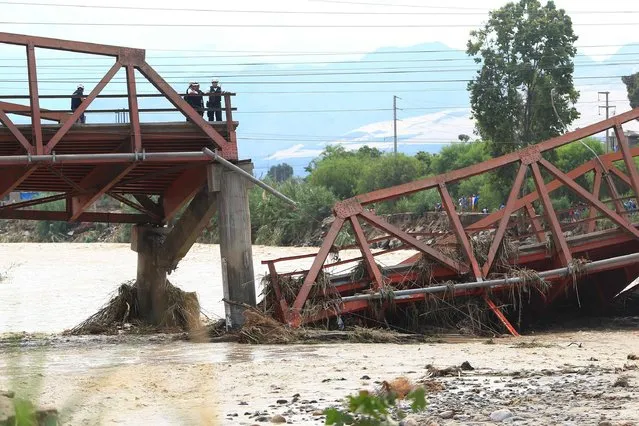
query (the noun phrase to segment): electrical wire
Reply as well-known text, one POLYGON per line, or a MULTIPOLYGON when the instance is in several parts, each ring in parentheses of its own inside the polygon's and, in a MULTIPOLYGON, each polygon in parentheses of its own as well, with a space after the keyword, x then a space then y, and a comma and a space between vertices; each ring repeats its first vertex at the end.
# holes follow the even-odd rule
MULTIPOLYGON (((428 12, 418 12, 414 11, 400 12, 393 11, 373 12, 368 10, 362 11, 327 11, 323 10, 303 11, 275 10, 218 9, 194 8, 139 7, 135 6, 92 5, 61 3, 27 2, 19 1, 13 2, 0 0, 0 4, 10 5, 67 8, 74 8, 112 10, 135 10, 149 12, 188 12, 211 13, 260 14, 271 15, 275 14, 310 15, 363 15, 487 15, 488 9, 438 6, 405 5, 398 5, 371 3, 364 3, 329 1, 325 1, 325 3, 403 7, 415 7, 432 9, 428 12)), ((630 14, 639 13, 637 10, 616 11, 612 10, 598 10, 580 11, 571 11, 569 15, 582 14, 630 14)))
MULTIPOLYGON (((47 26, 82 27, 124 27, 147 28, 263 28, 346 28, 350 29, 367 28, 403 28, 475 28, 481 25, 481 23, 455 24, 363 24, 356 25, 348 24, 248 24, 209 24, 187 23, 150 23, 98 22, 52 22, 30 21, 0 21, 1 25, 24 25, 47 26)), ((583 23, 573 23, 574 26, 603 27, 636 26, 637 22, 587 22, 583 23)))
MULTIPOLYGON (((320 85, 325 84, 372 84, 429 83, 467 83, 471 81, 467 79, 442 79, 438 80, 361 80, 343 81, 319 80, 313 81, 248 81, 227 81, 227 84, 242 85, 283 85, 316 84, 320 85)), ((608 76, 578 76, 572 78, 575 80, 595 80, 621 78, 621 75, 610 75, 608 76)), ((76 82, 78 77, 70 78, 44 79, 38 79, 38 82, 60 83, 71 82, 76 82)), ((28 79, 3 79, 2 82, 13 83, 29 83, 28 79)), ((108 84, 127 84, 126 78, 113 78, 108 84)), ((174 84, 188 84, 193 80, 178 80, 164 79, 168 82, 174 84)), ((89 79, 84 82, 98 83, 102 80, 94 79, 96 80, 89 79)), ((303 76, 305 75, 291 74, 291 76, 303 76)))
MULTIPOLYGON (((272 91, 252 91, 245 94, 248 95, 261 95, 265 94, 272 95, 303 95, 353 93, 425 93, 436 92, 459 93, 467 93, 467 89, 437 88, 419 89, 415 88, 405 89, 399 88, 386 90, 382 89, 371 90, 367 89, 361 90, 330 90, 304 91, 288 91, 284 90, 272 91)), ((52 89, 46 87, 38 89, 40 92, 55 93, 59 93, 59 89, 52 89)), ((588 83, 581 84, 577 87, 590 87, 595 86, 600 87, 602 83, 588 83)), ((101 94, 121 94, 118 92, 110 92, 108 86, 101 94)), ((16 86, 4 86, 0 85, 0 89, 5 89, 16 90, 16 86)), ((140 93, 141 95, 146 94, 154 94, 152 93, 140 93)))
MULTIPOLYGON (((373 51, 311 52, 269 51, 251 51, 196 49, 192 50, 186 49, 144 49, 147 51, 170 52, 206 52, 206 55, 170 56, 163 55, 153 56, 147 56, 147 59, 168 59, 223 58, 273 57, 308 56, 336 56, 359 55, 386 55, 409 54, 438 53, 447 53, 456 52, 465 53, 466 49, 447 48, 445 49, 396 50, 390 51, 373 51), (219 55, 216 53, 236 53, 236 55, 219 55)), ((639 46, 639 43, 628 43, 624 44, 577 45, 576 49, 593 48, 614 48, 630 46, 639 46)), ((77 57, 72 58, 50 57, 43 57, 38 59, 39 64, 42 61, 73 60, 78 61, 77 57)), ((92 54, 82 54, 82 61, 91 60, 108 60, 111 58, 99 57, 85 57, 92 54)), ((602 54, 584 55, 585 56, 607 56, 613 54, 602 54)), ((17 60, 9 58, 0 58, 0 61, 17 60)))
MULTIPOLYGON (((315 70, 296 70, 284 69, 266 70, 259 73, 254 70, 233 70, 233 74, 216 74, 217 78, 240 77, 256 77, 314 75, 368 74, 379 73, 423 73, 440 72, 444 73, 457 72, 469 72, 478 71, 478 67, 467 67, 445 68, 414 66, 394 66, 392 67, 369 67, 333 68, 319 68, 315 70)), ((577 67, 582 68, 633 65, 639 65, 636 59, 631 61, 588 63, 575 62, 569 65, 560 65, 543 68, 544 72, 551 69, 573 69, 577 67)), ((77 72, 95 72, 95 70, 64 66, 53 66, 56 70, 37 74, 41 77, 65 75, 77 72)), ((218 64, 193 64, 188 66, 189 70, 179 70, 159 71, 160 66, 154 67, 163 75, 180 75, 184 74, 197 76, 193 70, 194 66, 216 67, 218 64)), ((0 75, 6 76, 19 75, 24 75, 24 71, 20 72, 0 70, 0 75)), ((5 68, 27 70, 27 65, 0 65, 0 68, 5 68)), ((173 66, 184 68, 185 64, 173 64, 173 66)), ((105 68, 109 65, 101 65, 100 70, 105 68)), ((39 68, 48 69, 47 65, 39 68)), ((207 72, 205 79, 209 77, 207 72)))

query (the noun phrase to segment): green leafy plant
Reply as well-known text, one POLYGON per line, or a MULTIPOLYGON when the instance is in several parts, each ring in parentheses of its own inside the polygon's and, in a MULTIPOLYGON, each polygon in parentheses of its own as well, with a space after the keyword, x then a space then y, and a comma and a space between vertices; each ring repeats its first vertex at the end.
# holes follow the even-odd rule
MULTIPOLYGON (((325 410, 326 419, 325 424, 340 426, 346 425, 367 426, 380 426, 397 424, 397 420, 405 417, 404 411, 397 406, 397 397, 393 392, 374 395, 367 391, 361 391, 357 394, 348 396, 345 403, 345 409, 333 408, 329 408, 325 410)), ((425 397, 425 390, 422 388, 416 388, 406 395, 405 399, 410 402, 410 408, 412 412, 418 412, 424 410, 427 404, 425 397)))

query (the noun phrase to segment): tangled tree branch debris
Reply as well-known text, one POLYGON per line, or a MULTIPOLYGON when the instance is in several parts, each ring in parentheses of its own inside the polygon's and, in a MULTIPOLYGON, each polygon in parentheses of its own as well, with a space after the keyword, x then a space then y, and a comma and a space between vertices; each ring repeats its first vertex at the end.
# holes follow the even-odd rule
POLYGON ((161 331, 168 332, 192 331, 200 329, 202 325, 200 318, 200 306, 195 292, 186 292, 174 286, 170 282, 166 282, 167 308, 159 324, 149 324, 142 318, 137 297, 137 282, 133 280, 121 285, 111 300, 96 313, 80 324, 64 333, 72 335, 101 334, 118 334, 125 331, 142 334, 161 331))

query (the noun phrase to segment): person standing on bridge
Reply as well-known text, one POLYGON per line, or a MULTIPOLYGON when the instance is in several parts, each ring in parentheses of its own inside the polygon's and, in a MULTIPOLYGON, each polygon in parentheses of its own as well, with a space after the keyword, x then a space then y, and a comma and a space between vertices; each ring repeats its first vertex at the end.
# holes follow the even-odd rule
POLYGON ((222 121, 221 98, 222 93, 221 88, 217 79, 212 79, 209 94, 209 100, 207 103, 208 112, 207 110, 208 121, 222 121))
MULTIPOLYGON (((76 91, 73 94, 71 100, 71 109, 74 113, 80 106, 82 102, 86 97, 84 95, 84 87, 82 84, 78 84, 76 91)), ((85 124, 86 120, 85 113, 82 113, 77 121, 77 123, 85 124)))
MULTIPOLYGON (((199 87, 199 83, 195 82, 191 82, 183 99, 203 117, 204 111, 203 97, 203 93, 199 87)), ((186 121, 190 121, 188 117, 186 121)))

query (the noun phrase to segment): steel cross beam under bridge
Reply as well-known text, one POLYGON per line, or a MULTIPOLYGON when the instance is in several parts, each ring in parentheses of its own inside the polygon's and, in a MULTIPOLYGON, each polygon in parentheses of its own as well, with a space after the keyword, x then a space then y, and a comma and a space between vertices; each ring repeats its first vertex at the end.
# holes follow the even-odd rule
POLYGON ((206 148, 224 159, 238 164, 236 132, 237 123, 232 119, 231 93, 223 92, 225 117, 223 121, 209 122, 188 104, 145 60, 145 50, 0 32, 0 44, 24 46, 27 64, 29 95, 15 95, 15 99, 28 98, 28 106, 0 101, 0 200, 13 191, 25 191, 57 194, 35 200, 0 206, 0 219, 64 220, 93 222, 166 223, 207 183, 207 169, 214 160, 202 151, 206 148), (99 81, 75 111, 52 111, 41 107, 41 99, 66 97, 69 103, 69 95, 40 95, 37 54, 41 48, 99 56, 114 61, 106 74, 97 76, 99 81), (94 112, 91 107, 96 98, 119 97, 127 99, 129 124, 77 124, 81 114, 94 112), (159 96, 173 105, 174 109, 189 120, 180 122, 145 123, 140 118, 141 113, 148 112, 138 107, 138 97, 159 96), (124 213, 88 210, 105 194, 134 209, 135 213, 124 213), (100 94, 120 70, 126 75, 126 93, 120 95, 100 94), (136 74, 144 78, 158 90, 157 95, 137 94, 136 74), (39 210, 37 205, 65 199, 67 208, 63 211, 39 210), (30 116, 30 125, 19 125, 14 122, 16 116, 30 116), (57 120, 57 124, 43 124, 43 120, 57 120))
POLYGON ((270 299, 268 308, 274 308, 279 319, 293 326, 359 311, 371 310, 385 294, 396 294, 392 303, 401 304, 427 300, 437 293, 427 287, 444 285, 449 290, 447 297, 480 296, 511 334, 518 333, 492 298, 511 289, 522 280, 507 280, 513 268, 533 270, 552 285, 547 293, 539 294, 542 305, 564 295, 579 282, 590 282, 603 302, 609 301, 639 275, 639 260, 633 254, 639 252, 639 214, 623 205, 625 200, 637 200, 639 193, 638 147, 630 147, 621 125, 639 118, 638 108, 612 118, 485 162, 436 176, 356 196, 335 205, 333 221, 318 252, 314 254, 263 261, 269 267, 270 299), (474 176, 494 171, 511 166, 516 172, 509 196, 503 208, 474 223, 465 225, 451 193, 454 184, 474 176), (367 209, 367 205, 393 199, 426 190, 438 190, 444 210, 438 216, 449 227, 441 236, 436 233, 408 233, 367 209), (572 170, 560 170, 542 155, 557 148, 608 130, 613 128, 619 142, 619 152, 599 156, 572 170), (576 208, 584 214, 578 218, 568 212, 557 211, 553 205, 553 196, 559 188, 575 193, 583 202, 576 208), (375 260, 387 253, 405 250, 413 253, 397 265, 381 265, 375 260), (359 249, 361 256, 345 260, 327 261, 329 256, 347 248, 359 249), (349 228, 356 242, 354 246, 336 247, 337 238, 344 228, 349 228), (287 263, 298 262, 304 258, 313 259, 309 269, 281 273, 287 263), (375 251, 371 247, 392 240, 400 245, 375 251), (503 259, 505 241, 516 250, 503 259), (366 228, 384 236, 367 239, 366 228), (536 188, 522 196, 522 188, 536 188))

